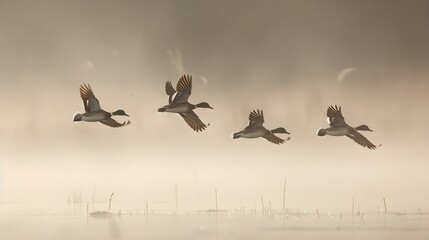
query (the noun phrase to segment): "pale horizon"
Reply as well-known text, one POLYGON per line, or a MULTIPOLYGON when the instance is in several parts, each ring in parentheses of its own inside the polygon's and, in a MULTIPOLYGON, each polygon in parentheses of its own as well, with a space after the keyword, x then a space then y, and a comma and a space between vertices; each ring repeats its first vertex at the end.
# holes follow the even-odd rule
POLYGON ((7 202, 47 207, 52 203, 65 204, 75 191, 82 193, 82 202, 91 204, 95 187, 97 200, 107 201, 111 193, 115 192, 112 209, 144 209, 147 201, 153 209, 175 209, 175 183, 179 191, 179 211, 214 209, 214 188, 218 190, 219 208, 231 210, 242 207, 259 209, 261 196, 278 210, 282 207, 283 181, 287 177, 286 208, 324 212, 350 212, 353 197, 362 211, 375 211, 383 206, 384 196, 391 211, 405 212, 429 211, 429 194, 424 190, 428 181, 429 154, 425 145, 428 132, 429 50, 428 1, 380 1, 259 1, 216 2, 208 1, 106 2, 65 1, 61 3, 53 1, 3 1, 0 5, 0 77, 3 83, 0 92, 2 115, 0 145, 0 211, 7 211, 7 202), (181 75, 187 73, 193 76, 192 103, 207 102, 215 109, 197 109, 196 113, 209 127, 201 133, 195 133, 178 115, 156 111, 169 102, 164 89, 165 81, 171 81, 174 87, 181 75), (119 121, 131 120, 132 124, 117 130, 97 123, 73 123, 73 113, 84 111, 78 88, 84 83, 90 84, 103 109, 110 111, 124 109, 131 117, 115 117, 119 121), (376 145, 383 145, 374 151, 362 147, 346 137, 316 137, 317 128, 327 127, 326 110, 329 105, 340 105, 347 122, 354 127, 365 123, 375 131, 363 134, 376 145), (283 127, 291 133, 291 140, 277 146, 263 139, 232 139, 231 134, 247 126, 248 114, 255 109, 263 109, 267 128, 283 127))

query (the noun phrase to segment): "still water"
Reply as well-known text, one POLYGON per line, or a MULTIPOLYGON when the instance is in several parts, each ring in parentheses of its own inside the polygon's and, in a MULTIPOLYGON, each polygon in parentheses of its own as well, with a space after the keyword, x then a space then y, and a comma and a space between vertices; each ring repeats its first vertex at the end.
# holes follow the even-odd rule
POLYGON ((79 239, 198 239, 241 239, 245 240, 260 239, 375 239, 429 239, 429 215, 423 214, 410 214, 406 215, 369 213, 353 217, 346 214, 338 214, 304 215, 290 214, 286 216, 279 214, 273 214, 264 217, 259 213, 225 212, 217 213, 197 212, 176 214, 172 213, 151 213, 147 214, 143 211, 123 212, 119 214, 115 213, 108 217, 95 217, 87 215, 85 211, 60 211, 53 205, 54 212, 47 209, 39 209, 16 211, 7 210, 3 205, 0 217, 0 239, 30 239, 34 240, 79 239))

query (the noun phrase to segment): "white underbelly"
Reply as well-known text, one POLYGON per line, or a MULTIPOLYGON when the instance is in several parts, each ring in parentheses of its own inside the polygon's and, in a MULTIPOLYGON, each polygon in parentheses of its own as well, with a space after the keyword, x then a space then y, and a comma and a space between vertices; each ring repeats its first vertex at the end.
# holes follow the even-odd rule
POLYGON ((247 131, 243 131, 240 135, 241 137, 246 138, 256 138, 264 136, 267 132, 265 129, 255 129, 257 130, 247 131))
POLYGON ((346 128, 342 128, 338 129, 328 129, 326 133, 327 135, 334 136, 342 136, 347 135, 350 131, 350 129, 346 128))
POLYGON ((105 114, 101 113, 93 112, 89 114, 87 113, 86 113, 83 115, 81 120, 83 121, 90 122, 95 122, 100 121, 105 119, 105 114))
POLYGON ((184 113, 189 111, 192 110, 189 105, 185 103, 186 104, 180 104, 176 105, 173 107, 168 107, 166 110, 166 112, 177 113, 184 113))

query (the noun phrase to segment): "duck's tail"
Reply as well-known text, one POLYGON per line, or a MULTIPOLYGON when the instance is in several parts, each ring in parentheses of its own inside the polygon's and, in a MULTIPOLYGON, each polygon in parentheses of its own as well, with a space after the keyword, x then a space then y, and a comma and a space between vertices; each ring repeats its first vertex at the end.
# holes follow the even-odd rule
POLYGON ((82 114, 81 114, 77 112, 73 115, 73 121, 76 122, 83 120, 82 119, 82 114))
POLYGON ((167 108, 166 106, 163 107, 158 109, 158 112, 165 112, 167 108))
POLYGON ((233 139, 237 139, 241 137, 241 135, 242 131, 234 133, 233 132, 232 137, 233 139))
POLYGON ((322 128, 321 128, 319 129, 318 130, 317 135, 321 137, 326 135, 327 130, 322 128))

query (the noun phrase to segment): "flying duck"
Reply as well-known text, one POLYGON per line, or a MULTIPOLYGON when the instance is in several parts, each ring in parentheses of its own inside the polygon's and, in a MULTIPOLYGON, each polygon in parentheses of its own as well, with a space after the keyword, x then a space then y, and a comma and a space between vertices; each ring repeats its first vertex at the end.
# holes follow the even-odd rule
MULTIPOLYGON (((273 134, 276 133, 284 133, 291 134, 281 127, 271 130, 271 131, 263 127, 264 120, 263 111, 261 110, 253 110, 249 115, 249 123, 247 127, 243 130, 239 132, 233 133, 233 139, 242 138, 255 138, 262 137, 271 142, 275 144, 281 144, 285 142, 285 140, 278 137, 273 134)), ((290 136, 286 140, 290 140, 290 136)))
POLYGON ((129 116, 122 110, 118 110, 114 112, 107 112, 101 109, 100 104, 98 100, 95 96, 89 84, 84 84, 80 86, 80 95, 83 101, 84 108, 86 112, 82 114, 80 113, 76 113, 73 118, 73 121, 78 122, 78 121, 95 122, 99 122, 105 125, 115 128, 122 127, 130 124, 132 122, 128 121, 121 123, 119 123, 111 117, 116 115, 125 116, 129 116))
POLYGON ((341 106, 334 106, 330 105, 327 110, 327 119, 330 126, 329 128, 323 129, 324 128, 319 129, 317 135, 320 136, 330 135, 333 136, 346 136, 362 146, 373 150, 377 148, 377 147, 361 134, 357 131, 373 131, 366 125, 361 125, 355 128, 351 127, 346 123, 341 111, 341 106))
POLYGON ((195 105, 188 102, 188 99, 191 94, 192 86, 192 77, 189 75, 183 75, 179 80, 176 87, 176 91, 173 87, 170 81, 167 81, 165 87, 166 93, 169 97, 169 104, 162 107, 158 109, 158 112, 165 112, 178 113, 193 130, 197 132, 202 131, 208 126, 202 122, 193 110, 197 108, 208 108, 213 109, 208 103, 204 102, 195 105))

